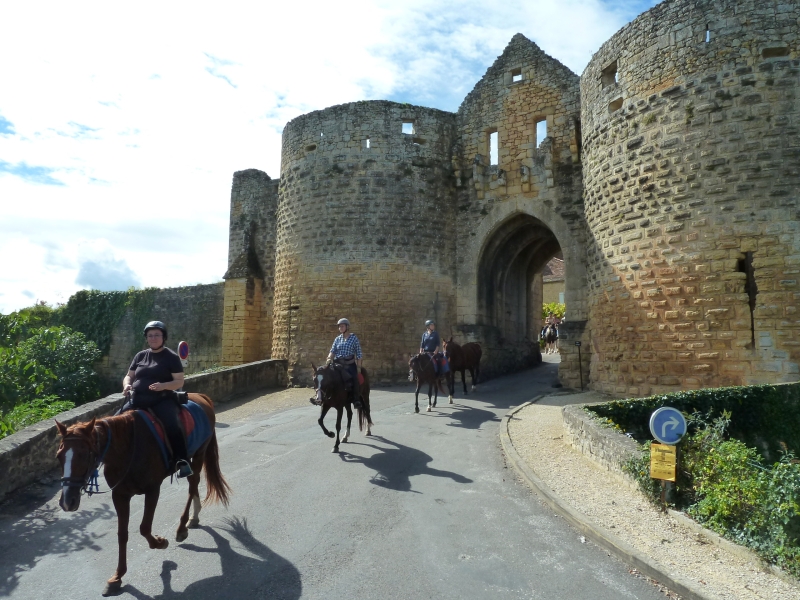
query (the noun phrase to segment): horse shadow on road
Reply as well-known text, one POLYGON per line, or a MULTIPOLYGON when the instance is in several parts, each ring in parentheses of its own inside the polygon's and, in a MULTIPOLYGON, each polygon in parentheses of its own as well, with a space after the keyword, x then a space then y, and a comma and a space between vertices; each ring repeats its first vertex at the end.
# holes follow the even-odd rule
MULTIPOLYGON (((0 597, 7 597, 17 588, 23 575, 33 569, 45 556, 64 556, 86 549, 101 551, 99 543, 104 534, 86 531, 87 526, 95 521, 116 519, 116 513, 106 502, 100 507, 82 510, 67 517, 53 501, 33 508, 23 499, 21 503, 5 505, 2 510, 10 512, 0 519, 0 597)), ((56 487, 48 486, 47 492, 53 491, 56 487)))
POLYGON ((371 480, 373 484, 389 489, 397 491, 420 493, 412 489, 410 478, 419 475, 425 475, 450 478, 457 483, 472 483, 472 480, 453 472, 435 469, 427 466, 433 459, 430 455, 417 449, 394 442, 380 436, 373 436, 374 439, 395 447, 389 448, 361 442, 350 442, 348 445, 369 447, 379 451, 371 456, 363 457, 344 452, 339 455, 342 460, 349 463, 360 463, 376 472, 371 480))
POLYGON ((501 420, 494 412, 474 407, 458 405, 453 405, 456 409, 448 413, 443 412, 438 414, 437 417, 441 417, 449 419, 448 426, 470 429, 480 429, 486 422, 498 422, 501 420))
POLYGON ((161 577, 164 591, 155 597, 148 596, 128 583, 121 591, 141 600, 198 599, 202 600, 224 598, 234 599, 251 597, 284 600, 296 600, 302 596, 302 585, 299 571, 287 560, 274 552, 254 537, 248 528, 246 519, 235 518, 225 519, 228 526, 221 529, 229 534, 250 553, 258 558, 237 553, 232 547, 230 541, 213 528, 206 526, 199 527, 211 536, 216 544, 216 548, 184 543, 178 547, 194 552, 219 554, 223 574, 193 582, 182 591, 172 590, 172 573, 180 568, 174 561, 165 560, 162 565, 161 577))

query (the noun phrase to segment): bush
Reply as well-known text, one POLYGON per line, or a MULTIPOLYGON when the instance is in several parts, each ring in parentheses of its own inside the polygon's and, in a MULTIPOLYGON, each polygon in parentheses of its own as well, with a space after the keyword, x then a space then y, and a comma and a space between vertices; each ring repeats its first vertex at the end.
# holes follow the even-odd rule
POLYGON ((561 303, 554 302, 550 303, 543 304, 542 309, 542 319, 546 318, 551 311, 555 317, 563 318, 565 313, 565 304, 561 303))
POLYGON ((623 431, 630 434, 641 443, 650 438, 649 419, 654 410, 663 406, 672 406, 687 415, 698 413, 704 414, 709 422, 725 413, 730 413, 730 422, 726 430, 733 437, 759 450, 766 459, 772 462, 777 461, 785 448, 800 455, 800 384, 784 384, 703 389, 651 396, 646 398, 615 401, 587 408, 592 413, 612 421, 623 431))
POLYGON ((63 412, 70 410, 76 406, 74 402, 62 400, 57 396, 44 397, 30 402, 18 404, 10 411, 4 415, 0 416, 0 439, 40 421, 51 418, 63 412))

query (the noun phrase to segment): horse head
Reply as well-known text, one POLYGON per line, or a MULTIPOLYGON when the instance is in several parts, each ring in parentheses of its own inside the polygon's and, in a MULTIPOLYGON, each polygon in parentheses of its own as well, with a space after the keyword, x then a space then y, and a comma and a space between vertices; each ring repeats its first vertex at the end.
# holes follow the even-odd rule
POLYGON ((329 364, 317 367, 312 364, 312 368, 314 372, 314 385, 316 400, 318 404, 322 404, 326 400, 331 398, 334 386, 338 384, 342 385, 341 377, 337 374, 333 364, 329 364))
POLYGON ((56 426, 61 437, 61 442, 57 452, 57 458, 61 466, 62 472, 61 483, 62 491, 59 504, 64 511, 69 512, 75 511, 79 508, 81 494, 98 465, 97 435, 95 431, 95 418, 89 422, 73 425, 68 428, 56 420, 56 426))
POLYGON ((457 353, 461 346, 454 342, 452 335, 449 340, 444 341, 442 346, 444 357, 450 360, 452 354, 455 352, 457 353))

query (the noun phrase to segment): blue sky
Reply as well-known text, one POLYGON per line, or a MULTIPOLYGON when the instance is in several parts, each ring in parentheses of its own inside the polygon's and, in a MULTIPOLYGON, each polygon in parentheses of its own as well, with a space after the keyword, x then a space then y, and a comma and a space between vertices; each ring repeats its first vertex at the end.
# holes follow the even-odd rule
POLYGON ((281 132, 285 123, 298 115, 340 103, 368 99, 387 99, 454 111, 515 34, 520 32, 579 74, 604 40, 656 1, 544 0, 474 1, 366 0, 326 2, 204 4, 179 2, 126 5, 104 2, 13 3, 3 7, 5 30, 0 39, 0 81, 4 81, 0 104, 0 310, 4 314, 37 301, 63 302, 79 288, 124 289, 130 285, 167 287, 219 281, 226 268, 230 184, 233 171, 256 167, 279 177, 281 132))

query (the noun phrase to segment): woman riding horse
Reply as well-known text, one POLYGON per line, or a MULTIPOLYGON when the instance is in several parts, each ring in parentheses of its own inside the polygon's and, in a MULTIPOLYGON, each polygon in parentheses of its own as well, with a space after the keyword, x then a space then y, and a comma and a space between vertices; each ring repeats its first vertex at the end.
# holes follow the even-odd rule
POLYGON ((164 345, 168 337, 167 327, 160 321, 150 321, 144 328, 144 334, 149 348, 136 354, 123 381, 123 393, 131 397, 120 412, 132 409, 151 409, 163 424, 172 450, 175 468, 178 472, 177 477, 184 478, 193 474, 188 461, 186 442, 178 422, 178 417, 173 391, 181 388, 184 383, 183 366, 178 355, 164 345))

